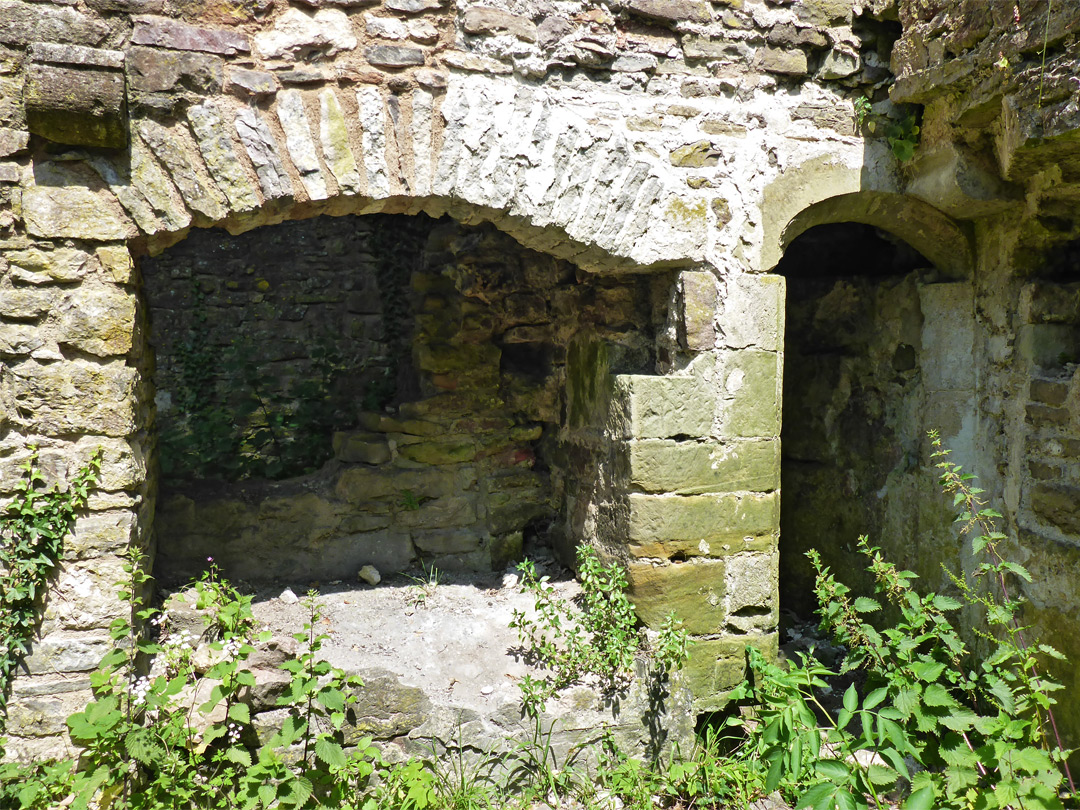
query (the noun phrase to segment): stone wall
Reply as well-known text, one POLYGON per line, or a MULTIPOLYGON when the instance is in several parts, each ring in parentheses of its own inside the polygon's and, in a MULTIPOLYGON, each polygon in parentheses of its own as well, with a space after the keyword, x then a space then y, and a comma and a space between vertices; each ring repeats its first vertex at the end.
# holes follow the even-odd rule
MULTIPOLYGON (((1073 597, 1054 603, 1072 565, 1071 513, 1048 495, 1074 485, 1065 450, 1074 426, 1075 382, 1057 403, 1068 368, 1046 366, 1035 349, 1058 321, 1021 302, 1055 248, 1079 237, 1076 66, 1080 8, 1046 1, 870 0, 626 0, 598 3, 493 0, 490 6, 420 0, 231 0, 220 4, 175 0, 0 1, 0 491, 10 493, 32 445, 38 445, 50 479, 64 478, 99 445, 106 451, 102 486, 79 521, 9 711, 10 754, 26 758, 64 750, 62 716, 87 697, 87 674, 107 647, 121 549, 152 546, 158 468, 154 446, 155 387, 148 338, 155 303, 190 292, 190 281, 151 290, 135 267, 188 238, 193 228, 221 227, 232 234, 321 215, 422 214, 493 227, 573 274, 548 286, 554 304, 559 290, 634 291, 633 329, 599 318, 611 339, 575 335, 576 314, 595 305, 571 295, 559 335, 515 342, 509 322, 500 345, 483 320, 461 324, 488 336, 475 342, 474 390, 505 389, 497 436, 543 460, 524 476, 566 525, 564 546, 585 538, 627 562, 639 613, 651 625, 675 607, 697 637, 690 669, 698 709, 717 707, 741 674, 745 643, 775 650, 781 369, 784 361, 784 279, 771 273, 795 238, 814 226, 845 221, 873 225, 905 239, 942 274, 919 289, 922 402, 957 455, 1005 505, 1010 541, 1042 579, 1027 590, 1036 624, 1049 630, 1080 619, 1073 597), (509 408, 514 396, 543 387, 538 379, 502 384, 537 359, 534 343, 552 346, 553 390, 567 406, 557 419, 509 408), (883 134, 885 121, 919 122, 922 138, 915 160, 901 167, 883 134), (876 128, 857 127, 853 101, 865 97, 876 128), (624 344, 642 361, 624 367, 624 344)), ((390 466, 430 440, 406 431, 401 409, 340 432, 337 455, 391 451, 390 466)), ((455 402, 453 359, 417 338, 411 358, 418 390, 405 403, 455 402)), ((490 312, 512 312, 509 292, 532 285, 496 277, 490 289, 473 288, 463 272, 453 286, 413 292, 490 312)), ((857 375, 878 379, 894 357, 869 340, 857 375)), ((471 525, 493 536, 514 536, 490 524, 489 498, 471 525)), ((1042 279, 1075 283, 1073 265, 1042 279)), ((371 456, 329 468, 367 470, 371 456)), ((237 289, 258 313, 257 289, 237 289)), ((418 308, 416 334, 435 324, 418 308)), ((280 360, 298 371, 314 356, 280 360)))
POLYGON ((199 574, 211 555, 227 575, 245 580, 354 580, 360 567, 371 564, 384 573, 403 571, 419 559, 443 569, 500 570, 523 553, 524 533, 571 548, 589 536, 565 507, 601 437, 580 412, 582 379, 595 377, 602 386, 610 373, 649 372, 655 365, 656 300, 671 282, 666 275, 601 279, 583 276, 570 264, 524 249, 491 227, 463 227, 451 222, 379 216, 310 220, 262 228, 234 238, 217 231, 199 235, 141 264, 150 303, 161 441, 176 429, 176 409, 163 412, 162 401, 193 377, 184 364, 214 353, 190 350, 191 340, 224 351, 237 344, 252 347, 237 363, 213 365, 208 388, 222 395, 213 409, 195 391, 186 410, 187 432, 161 452, 213 453, 203 464, 163 461, 157 520, 158 577, 174 582, 199 574), (276 436, 257 447, 249 435, 265 436, 267 419, 285 442, 304 439, 315 451, 267 482, 264 458, 277 461, 276 436), (338 365, 328 370, 311 361, 320 340, 329 340, 338 365), (258 408, 235 404, 254 369, 266 384, 249 391, 258 408), (229 426, 252 419, 233 443, 199 418, 229 426), (331 405, 322 422, 304 416, 331 405), (257 463, 235 470, 248 452, 257 463), (200 292, 192 297, 189 276, 200 292), (206 447, 192 439, 206 434, 206 447))

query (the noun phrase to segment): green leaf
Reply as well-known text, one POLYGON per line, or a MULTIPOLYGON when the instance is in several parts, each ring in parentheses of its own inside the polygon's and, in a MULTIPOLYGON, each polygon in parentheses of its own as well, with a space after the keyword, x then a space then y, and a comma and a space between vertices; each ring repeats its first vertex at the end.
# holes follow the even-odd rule
POLYGON ((935 795, 933 787, 927 786, 914 791, 901 805, 901 810, 933 810, 935 795))
POLYGON ((876 786, 886 786, 891 785, 897 781, 899 774, 892 768, 875 763, 871 763, 868 768, 867 772, 867 776, 871 783, 876 786))
POLYGON ((945 612, 959 609, 963 607, 963 604, 954 598, 942 595, 935 595, 932 599, 932 604, 939 610, 945 612))
POLYGON ((879 611, 881 608, 880 604, 875 600, 867 597, 857 597, 852 604, 854 610, 860 613, 870 613, 879 611))
POLYGON ((888 694, 888 687, 880 687, 869 694, 864 701, 863 706, 864 710, 872 710, 884 701, 888 694))
POLYGON ((229 707, 228 714, 229 719, 242 724, 249 724, 251 719, 250 714, 250 710, 247 704, 241 703, 234 703, 229 707))
POLYGON ((858 706, 858 694, 854 683, 852 683, 845 692, 843 699, 843 705, 846 710, 851 713, 855 712, 858 706))
POLYGON ((818 808, 830 808, 832 799, 836 789, 831 783, 825 782, 813 786, 804 793, 799 799, 795 810, 805 810, 805 808, 814 808, 814 810, 818 810, 818 808))
POLYGON ((850 779, 851 773, 849 766, 845 762, 838 760, 821 760, 815 764, 816 771, 824 777, 837 784, 845 783, 850 779))
POLYGON ((225 756, 229 761, 246 768, 252 768, 252 760, 250 752, 243 748, 238 746, 234 746, 226 750, 225 756))
POLYGON ((315 741, 315 755, 328 766, 335 769, 341 769, 345 767, 347 763, 347 758, 341 746, 327 737, 321 737, 315 741))
POLYGON ((328 709, 334 711, 340 711, 344 708, 345 702, 345 696, 340 690, 330 687, 325 687, 317 694, 317 700, 328 709))
POLYGON ((937 683, 930 683, 925 689, 923 696, 923 700, 926 705, 934 707, 952 707, 957 705, 956 701, 942 685, 937 683))

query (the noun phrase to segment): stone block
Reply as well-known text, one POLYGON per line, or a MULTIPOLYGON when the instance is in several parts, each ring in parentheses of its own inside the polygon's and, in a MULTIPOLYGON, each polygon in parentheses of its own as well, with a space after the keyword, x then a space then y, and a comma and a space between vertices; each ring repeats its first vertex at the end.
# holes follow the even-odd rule
POLYGON ((13 320, 34 320, 48 312, 57 295, 57 291, 50 288, 12 287, 8 281, 0 290, 0 317, 13 320))
POLYGON ((78 281, 86 275, 86 266, 89 256, 85 251, 69 248, 58 248, 44 251, 36 246, 25 250, 8 252, 5 257, 10 264, 13 275, 21 281, 33 284, 40 284, 52 282, 71 282, 78 281))
POLYGON ((0 157, 8 157, 19 154, 27 148, 29 141, 29 133, 24 130, 7 127, 0 127, 0 157))
POLYGON ((278 91, 278 82, 274 75, 267 72, 234 67, 229 67, 226 72, 227 85, 230 90, 237 89, 247 96, 259 97, 272 95, 278 91))
POLYGON ((364 51, 364 55, 367 61, 374 66, 392 68, 399 68, 425 65, 424 50, 406 46, 377 45, 368 47, 364 51))
POLYGON ((105 274, 105 278, 119 284, 130 284, 133 280, 134 265, 129 251, 123 244, 98 247, 95 253, 105 274))
POLYGON ((59 694, 15 697, 7 708, 5 730, 7 734, 19 737, 43 737, 64 735, 67 731, 66 720, 71 714, 83 710, 94 697, 88 683, 84 690, 59 694))
POLYGON ((1064 404, 1069 392, 1069 382, 1058 380, 1051 380, 1033 379, 1030 384, 1029 392, 1032 400, 1039 403, 1056 407, 1064 404))
POLYGON ((682 311, 679 332, 680 344, 689 351, 709 351, 715 348, 716 342, 715 322, 717 315, 717 293, 715 277, 710 273, 698 271, 687 271, 680 274, 682 311))
POLYGON ((786 282, 783 276, 742 274, 726 280, 720 320, 724 344, 730 348, 743 348, 752 347, 770 351, 782 351, 784 339, 784 320, 786 289, 786 282))
POLYGON ((202 92, 219 92, 223 83, 223 60, 217 56, 201 53, 136 47, 129 50, 127 56, 128 78, 131 89, 146 92, 171 92, 181 88, 202 92))
POLYGON ((28 232, 32 235, 51 239, 68 238, 101 241, 119 241, 135 236, 136 230, 121 212, 115 198, 110 195, 93 191, 88 186, 85 178, 73 172, 62 171, 53 166, 39 167, 35 170, 40 176, 36 185, 24 189, 22 196, 22 214, 28 232))
POLYGON ((85 46, 96 46, 103 42, 109 33, 109 28, 103 21, 95 19, 73 8, 25 2, 21 0, 0 0, 0 42, 17 46, 25 46, 33 42, 68 43, 85 46))
POLYGON ((633 562, 627 568, 628 594, 641 621, 651 628, 658 628, 668 614, 673 612, 689 633, 697 635, 715 634, 723 629, 727 615, 725 604, 726 586, 726 566, 724 560, 695 560, 661 565, 647 562, 633 562))
POLYGON ((785 75, 804 76, 808 73, 807 55, 802 50, 765 47, 758 52, 755 62, 758 68, 767 72, 785 75))
POLYGON ((397 523, 405 527, 421 529, 459 528, 475 523, 477 518, 475 505, 472 498, 464 497, 444 497, 421 502, 418 508, 400 510, 397 515, 397 523))
POLYGON ((685 21, 699 23, 708 23, 712 21, 712 14, 708 4, 699 0, 626 0, 624 7, 628 10, 640 16, 670 22, 678 22, 685 21))
POLYGON ((670 154, 670 161, 673 166, 688 168, 701 168, 709 166, 716 166, 722 153, 707 139, 693 143, 684 145, 673 150, 670 154))
POLYGON ((776 634, 736 636, 716 639, 698 639, 690 649, 689 660, 683 671, 683 676, 694 697, 694 710, 701 712, 722 709, 726 702, 726 694, 745 679, 747 671, 746 660, 746 648, 752 645, 773 661, 778 656, 778 639, 776 634))
POLYGON ((1025 409, 1026 420, 1031 424, 1037 427, 1058 426, 1067 426, 1071 420, 1071 416, 1068 410, 1039 404, 1028 404, 1025 409))
POLYGON ((375 465, 382 464, 390 460, 391 454, 386 438, 378 434, 347 432, 336 432, 332 438, 333 451, 337 460, 349 463, 361 463, 375 465))
POLYGON ((61 631, 107 630, 113 620, 130 612, 130 608, 117 597, 117 591, 129 580, 123 569, 124 562, 119 556, 107 554, 82 560, 65 562, 55 574, 49 590, 49 597, 41 617, 40 631, 43 635, 61 631))
POLYGON ((76 560, 95 558, 103 554, 120 554, 138 539, 138 526, 136 514, 129 510, 114 510, 81 516, 76 519, 74 529, 65 541, 65 559, 76 560))
POLYGON ((24 93, 28 130, 56 143, 94 147, 121 148, 127 144, 127 113, 123 66, 124 52, 49 43, 34 43, 30 48, 24 93))
POLYGON ((130 435, 136 428, 134 406, 137 371, 122 360, 100 363, 76 360, 43 365, 32 361, 9 366, 0 379, 0 402, 10 408, 9 413, 26 413, 26 427, 48 436, 82 433, 119 437, 130 435))
POLYGON ((482 6, 472 6, 466 9, 462 25, 464 30, 470 34, 496 34, 507 33, 529 42, 536 42, 538 37, 537 25, 526 17, 493 8, 482 6))
POLYGON ((850 0, 802 0, 795 6, 796 16, 802 21, 817 26, 851 25, 854 3, 850 0))
POLYGON ((957 282, 921 285, 919 291, 923 322, 921 367, 925 386, 929 391, 970 390, 975 384, 974 340, 975 334, 974 290, 970 283, 957 282))
POLYGON ((88 672, 94 670, 105 655, 115 647, 107 632, 90 632, 88 633, 55 633, 45 638, 31 642, 29 653, 24 661, 25 668, 31 674, 88 672))
POLYGON ((1080 487, 1055 484, 1039 484, 1031 493, 1031 507, 1035 514, 1067 534, 1080 537, 1080 487))
POLYGON ((472 461, 477 458, 479 450, 477 443, 465 437, 453 437, 442 440, 432 441, 421 441, 399 447, 398 452, 401 457, 418 463, 436 465, 458 464, 472 461))
POLYGON ((647 492, 666 492, 682 494, 720 493, 741 491, 764 492, 776 490, 779 485, 779 443, 774 440, 761 441, 707 442, 678 442, 661 440, 630 441, 624 452, 628 458, 628 484, 647 492))
POLYGON ((196 51, 230 56, 251 51, 247 37, 242 33, 234 30, 201 28, 164 17, 141 15, 134 18, 134 28, 131 38, 132 44, 153 46, 175 50, 196 51))
POLYGON ((396 674, 382 670, 368 670, 360 673, 364 685, 356 693, 357 700, 349 706, 347 722, 344 728, 344 745, 355 745, 363 738, 387 739, 403 737, 423 725, 428 718, 431 710, 431 701, 420 688, 403 684, 396 674))
POLYGON ((634 557, 664 558, 719 557, 746 551, 764 551, 774 548, 779 525, 779 497, 774 493, 759 495, 711 495, 685 496, 632 493, 628 495, 628 549, 634 557))
POLYGON ((726 608, 728 627, 742 633, 758 633, 775 631, 778 621, 778 555, 774 552, 759 553, 744 553, 727 558, 726 568, 727 578, 726 608))
POLYGON ((57 341, 63 345, 68 345, 87 353, 103 357, 125 355, 131 351, 135 329, 136 301, 134 294, 120 287, 102 284, 93 286, 84 285, 61 299, 58 309, 58 322, 57 341))
POLYGON ((617 438, 646 438, 707 437, 711 430, 716 406, 715 393, 704 381, 689 377, 668 377, 637 375, 619 375, 614 378, 610 429, 617 438))
POLYGON ((481 546, 481 537, 476 531, 466 530, 435 529, 431 530, 417 530, 412 533, 412 539, 417 549, 428 554, 438 555, 453 554, 463 554, 478 550, 481 546))
POLYGON ((322 9, 312 12, 291 8, 279 17, 272 28, 262 31, 255 36, 255 47, 261 57, 297 60, 309 58, 314 54, 329 57, 341 52, 354 49, 357 45, 357 40, 348 16, 339 9, 322 9))
POLYGON ((452 496, 475 488, 477 481, 477 471, 470 465, 455 468, 452 473, 444 469, 385 470, 361 467, 348 468, 342 472, 335 487, 336 496, 350 503, 365 502, 387 498, 400 500, 405 491, 411 492, 419 499, 452 496))
POLYGON ((781 402, 780 355, 774 352, 748 349, 722 353, 718 363, 718 376, 721 392, 720 412, 721 436, 725 438, 775 437, 779 435, 781 402))

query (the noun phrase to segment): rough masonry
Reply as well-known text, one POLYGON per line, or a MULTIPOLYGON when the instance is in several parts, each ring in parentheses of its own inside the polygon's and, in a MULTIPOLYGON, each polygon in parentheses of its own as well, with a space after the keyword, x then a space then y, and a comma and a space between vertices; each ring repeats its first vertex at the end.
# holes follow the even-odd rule
MULTIPOLYGON (((862 511, 868 526, 917 525, 920 548, 949 549, 911 563, 969 565, 938 506, 903 483, 928 466, 926 443, 908 429, 934 426, 1003 505, 1012 547, 1037 577, 1028 589, 1032 622, 1046 635, 1080 622, 1080 597, 1070 582, 1077 555, 1078 316, 1076 282, 1078 9, 1041 0, 621 0, 614 2, 383 0, 0 0, 0 490, 10 491, 33 444, 51 476, 63 479, 99 446, 105 450, 102 486, 78 524, 8 712, 9 754, 30 759, 66 750, 54 718, 87 697, 88 673, 107 648, 121 550, 133 544, 169 560, 182 542, 157 522, 183 505, 163 481, 177 420, 175 372, 186 329, 155 333, 198 284, 206 312, 232 306, 250 324, 265 305, 338 307, 337 301, 267 300, 275 282, 198 257, 227 238, 322 220, 425 215, 463 235, 502 232, 509 265, 559 267, 552 279, 459 273, 467 249, 413 268, 407 351, 417 388, 400 388, 396 414, 369 408, 299 464, 337 494, 349 474, 385 481, 424 443, 429 402, 456 403, 439 418, 468 419, 483 392, 499 391, 494 444, 524 451, 519 474, 532 481, 537 455, 556 472, 521 503, 540 503, 568 545, 589 541, 626 563, 641 620, 652 625, 674 608, 697 639, 687 674, 698 712, 717 707, 742 675, 746 644, 775 652, 782 587, 805 588, 798 571, 779 577, 778 549, 791 560, 807 542, 843 556, 862 511), (924 260, 882 273, 828 263, 827 250, 785 267, 785 252, 837 222, 875 229, 904 242, 924 260), (807 526, 798 515, 781 517, 781 433, 844 475, 811 500, 820 510, 860 508, 778 544, 780 525, 807 526), (895 434, 902 450, 860 456, 837 444, 837 415, 895 434), (783 359, 834 352, 850 357, 804 389, 786 388, 783 359), (523 390, 543 390, 552 405, 544 415, 509 413, 515 375, 540 365, 523 390), (515 322, 509 298, 536 290, 550 303, 570 293, 566 310, 515 322), (420 336, 446 325, 422 300, 471 312, 438 336, 456 350, 440 358, 420 336), (611 296, 583 329, 577 322, 590 297, 611 296), (466 344, 479 362, 449 390, 466 344), (825 415, 824 434, 793 437, 825 415), (543 326, 519 343, 508 333, 543 326)), ((438 507, 461 510, 490 545, 471 565, 501 560, 489 540, 524 532, 531 517, 493 530, 487 496, 438 507)), ((298 384, 320 356, 314 336, 272 361, 298 384)), ((389 339, 380 308, 350 350, 376 357, 389 339)), ((476 464, 483 435, 462 429, 469 446, 452 464, 476 464)), ((259 498, 291 483, 263 465, 259 498)), ((326 265, 311 278, 333 279, 348 313, 344 274, 326 265)), ((1065 709, 1068 733, 1080 734, 1080 712, 1065 709)), ((352 382, 367 387, 380 368, 376 362, 352 382)), ((418 510, 382 503, 394 520, 418 510)))

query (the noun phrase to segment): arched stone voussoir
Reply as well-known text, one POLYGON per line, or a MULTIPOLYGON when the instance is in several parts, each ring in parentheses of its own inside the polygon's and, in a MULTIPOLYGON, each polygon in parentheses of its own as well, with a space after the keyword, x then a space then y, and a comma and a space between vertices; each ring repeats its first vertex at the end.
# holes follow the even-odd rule
POLYGON ((780 243, 782 251, 801 234, 817 225, 845 222, 855 222, 874 226, 901 238, 922 254, 940 271, 949 277, 961 279, 970 277, 974 266, 974 250, 970 234, 960 224, 929 204, 908 196, 883 192, 864 191, 836 196, 814 204, 793 218, 781 234, 780 243))
POLYGON ((809 228, 824 224, 851 222, 872 225, 903 239, 927 258, 942 273, 955 278, 969 278, 974 266, 974 247, 970 233, 956 221, 935 207, 915 197, 901 193, 891 175, 868 173, 857 156, 829 155, 818 157, 787 169, 764 189, 762 204, 763 237, 760 268, 765 273, 775 268, 789 244, 809 228))

